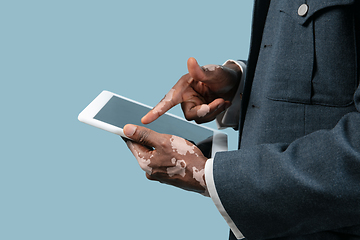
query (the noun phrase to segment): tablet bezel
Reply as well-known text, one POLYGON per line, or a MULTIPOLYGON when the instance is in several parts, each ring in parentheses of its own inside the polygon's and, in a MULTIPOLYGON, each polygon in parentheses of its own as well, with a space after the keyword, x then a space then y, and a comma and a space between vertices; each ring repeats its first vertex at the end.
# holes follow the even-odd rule
POLYGON ((113 96, 116 96, 124 99, 141 105, 141 104, 136 102, 132 100, 121 96, 110 92, 108 91, 102 91, 78 116, 78 120, 85 123, 115 134, 119 135, 123 137, 126 137, 124 133, 123 134, 123 129, 113 125, 107 123, 96 119, 94 118, 99 111, 104 107, 113 96))
MULTIPOLYGON (((123 129, 105 122, 98 120, 94 118, 109 101, 113 96, 123 99, 142 106, 147 108, 152 109, 152 107, 117 94, 104 90, 78 115, 78 120, 82 122, 96 127, 101 129, 121 136, 127 138, 123 132, 123 129)), ((187 121, 180 117, 170 113, 164 113, 167 115, 176 118, 185 122, 189 124, 193 124, 199 127, 204 128, 213 132, 212 154, 210 155, 213 157, 217 151, 227 151, 228 148, 227 143, 227 135, 223 133, 210 128, 206 126, 200 126, 192 122, 187 121)))

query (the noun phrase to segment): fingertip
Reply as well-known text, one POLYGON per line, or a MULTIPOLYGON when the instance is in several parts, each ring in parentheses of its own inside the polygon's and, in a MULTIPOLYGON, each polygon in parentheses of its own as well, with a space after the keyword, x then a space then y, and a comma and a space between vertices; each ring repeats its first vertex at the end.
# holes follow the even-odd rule
POLYGON ((190 76, 196 80, 200 81, 204 79, 205 78, 205 74, 203 70, 199 65, 195 58, 189 58, 188 61, 187 65, 190 76))
POLYGON ((144 124, 148 124, 149 123, 147 117, 147 115, 145 115, 145 116, 141 118, 141 123, 144 124))
POLYGON ((194 57, 190 57, 187 62, 189 64, 197 63, 197 61, 194 57))
POLYGON ((187 65, 188 69, 191 69, 197 66, 199 66, 199 65, 196 59, 192 57, 190 57, 187 62, 187 65))
POLYGON ((233 103, 229 101, 225 101, 225 109, 228 109, 232 104, 233 103))
POLYGON ((131 124, 128 124, 124 126, 123 130, 124 134, 128 137, 132 137, 135 133, 137 129, 137 127, 136 126, 131 124))
POLYGON ((148 124, 152 122, 157 119, 157 115, 152 112, 154 111, 150 111, 150 112, 146 114, 146 115, 142 117, 141 122, 141 123, 146 124, 148 124))
POLYGON ((213 102, 209 103, 209 105, 212 111, 216 111, 216 110, 225 106, 226 102, 224 99, 218 98, 219 99, 215 99, 213 102))

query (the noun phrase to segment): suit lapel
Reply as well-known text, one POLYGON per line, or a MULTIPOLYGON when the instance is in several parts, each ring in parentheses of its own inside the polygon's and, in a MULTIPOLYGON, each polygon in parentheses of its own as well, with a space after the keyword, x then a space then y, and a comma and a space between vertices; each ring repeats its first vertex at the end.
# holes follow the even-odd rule
POLYGON ((252 27, 249 56, 247 64, 247 68, 245 81, 244 92, 242 102, 242 107, 240 115, 240 119, 239 132, 240 136, 239 141, 239 147, 240 145, 241 137, 245 116, 246 111, 249 100, 253 78, 254 78, 255 70, 260 50, 261 46, 263 32, 270 3, 270 0, 255 0, 254 5, 252 27))

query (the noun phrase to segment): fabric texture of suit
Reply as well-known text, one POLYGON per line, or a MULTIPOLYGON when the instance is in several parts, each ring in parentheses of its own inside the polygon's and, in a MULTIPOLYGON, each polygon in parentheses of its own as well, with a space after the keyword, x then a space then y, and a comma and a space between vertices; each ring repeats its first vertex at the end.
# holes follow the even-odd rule
POLYGON ((359 71, 360 25, 358 19, 360 15, 359 0, 256 0, 254 8, 251 43, 246 75, 239 129, 240 135, 240 147, 238 151, 225 152, 216 154, 213 167, 214 181, 221 202, 228 214, 247 239, 360 239, 360 91, 358 87, 359 71), (303 4, 307 4, 309 10, 305 16, 300 16, 297 9, 303 4))

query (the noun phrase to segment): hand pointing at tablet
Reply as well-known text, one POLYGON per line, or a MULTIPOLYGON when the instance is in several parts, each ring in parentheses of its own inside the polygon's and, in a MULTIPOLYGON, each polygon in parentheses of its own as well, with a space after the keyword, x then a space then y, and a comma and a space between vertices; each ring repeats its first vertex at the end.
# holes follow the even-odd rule
MULTIPOLYGON (((197 192, 207 195, 207 190, 204 175, 204 170, 207 159, 198 147, 182 138, 172 135, 161 134, 146 128, 140 126, 130 125, 126 125, 123 130, 125 135, 133 141, 126 141, 129 148, 137 160, 140 166, 146 173, 147 178, 151 180, 155 180, 182 188, 188 190, 197 192)), ((241 76, 241 70, 236 64, 229 62, 223 66, 215 65, 208 65, 200 67, 194 58, 189 58, 187 64, 189 73, 181 77, 175 85, 157 105, 142 118, 142 123, 147 124, 152 122, 176 105, 181 103, 186 120, 194 120, 198 123, 202 123, 212 121, 219 114, 231 105, 231 101, 238 88, 239 80, 241 76)))
POLYGON ((239 83, 238 79, 241 77, 241 73, 240 69, 237 65, 230 62, 223 66, 215 65, 207 65, 200 67, 194 58, 189 58, 187 64, 189 73, 182 76, 174 86, 158 104, 148 113, 142 118, 142 123, 147 124, 152 122, 176 105, 181 103, 182 109, 187 120, 194 120, 198 123, 202 123, 211 121, 216 118, 217 115, 231 105, 231 101, 237 89, 239 83))
POLYGON ((207 190, 204 177, 204 170, 207 159, 196 146, 182 138, 173 135, 161 134, 143 127, 128 124, 124 128, 124 134, 133 141, 126 140, 128 147, 137 160, 140 166, 146 173, 147 178, 151 180, 155 180, 187 190, 201 193, 207 196, 207 190))

